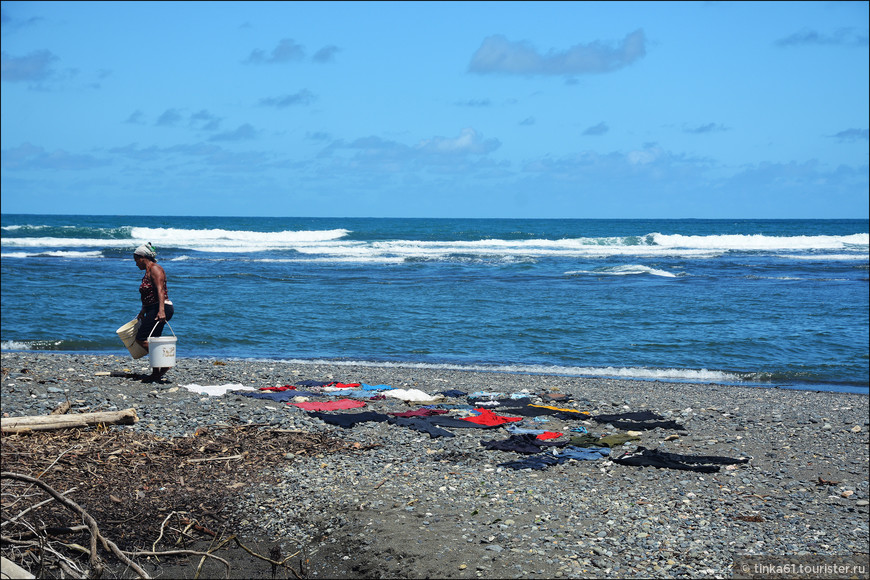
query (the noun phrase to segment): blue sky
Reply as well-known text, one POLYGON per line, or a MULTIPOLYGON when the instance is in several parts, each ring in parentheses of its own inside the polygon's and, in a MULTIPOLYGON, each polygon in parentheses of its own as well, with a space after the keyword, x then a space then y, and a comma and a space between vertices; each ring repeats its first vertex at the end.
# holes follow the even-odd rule
POLYGON ((2 2, 2 213, 33 213, 288 216, 664 218, 868 218, 868 69, 868 2, 74 2, 2 2))

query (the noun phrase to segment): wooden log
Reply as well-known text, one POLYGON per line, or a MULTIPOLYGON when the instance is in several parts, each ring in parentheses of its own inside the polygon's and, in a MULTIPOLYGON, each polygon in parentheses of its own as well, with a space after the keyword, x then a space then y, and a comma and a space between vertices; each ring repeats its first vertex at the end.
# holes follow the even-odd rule
POLYGON ((7 433, 16 433, 26 431, 41 431, 83 427, 100 424, 107 424, 130 425, 139 421, 134 407, 120 411, 87 413, 75 414, 0 418, 0 431, 7 433))
POLYGON ((0 557, 0 571, 3 579, 35 579, 35 576, 12 561, 4 557, 0 557))

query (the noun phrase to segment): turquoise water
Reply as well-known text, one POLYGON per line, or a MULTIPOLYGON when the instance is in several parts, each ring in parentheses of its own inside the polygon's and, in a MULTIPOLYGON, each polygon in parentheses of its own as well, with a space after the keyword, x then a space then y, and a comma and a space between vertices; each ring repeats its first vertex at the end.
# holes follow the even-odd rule
POLYGON ((2 349, 46 350, 126 354, 114 330, 137 315, 140 274, 130 255, 140 242, 152 242, 166 271, 177 317, 170 323, 179 340, 179 356, 351 361, 683 381, 693 381, 868 392, 868 221, 860 220, 520 220, 162 217, 2 215, 2 349))

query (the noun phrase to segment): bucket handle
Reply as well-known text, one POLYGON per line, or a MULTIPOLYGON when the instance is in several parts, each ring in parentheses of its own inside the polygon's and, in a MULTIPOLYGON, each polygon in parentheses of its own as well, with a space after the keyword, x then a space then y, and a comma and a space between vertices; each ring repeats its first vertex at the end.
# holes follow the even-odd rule
MULTIPOLYGON (((159 322, 152 327, 151 333, 150 331, 148 338, 149 342, 151 338, 152 333, 153 335, 154 330, 159 322)), ((177 339, 177 336, 171 326, 167 320, 165 323, 169 327, 173 334, 177 339)))

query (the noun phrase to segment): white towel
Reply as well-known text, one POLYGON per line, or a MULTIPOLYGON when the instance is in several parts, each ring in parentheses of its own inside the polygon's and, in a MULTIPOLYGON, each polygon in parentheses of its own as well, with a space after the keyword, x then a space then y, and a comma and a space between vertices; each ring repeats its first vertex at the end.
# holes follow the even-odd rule
POLYGON ((190 391, 215 397, 224 395, 228 391, 253 391, 257 389, 239 384, 228 384, 212 386, 203 386, 197 384, 183 385, 183 387, 190 391))

